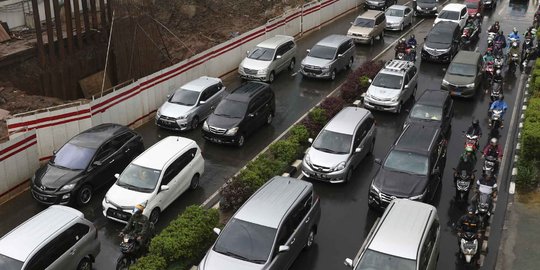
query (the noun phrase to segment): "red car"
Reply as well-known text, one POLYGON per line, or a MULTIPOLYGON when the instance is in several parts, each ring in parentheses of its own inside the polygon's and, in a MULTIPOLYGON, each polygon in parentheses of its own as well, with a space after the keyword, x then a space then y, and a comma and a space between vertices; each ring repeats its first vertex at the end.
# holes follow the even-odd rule
POLYGON ((467 7, 467 11, 470 17, 478 13, 479 13, 482 15, 483 15, 484 5, 482 0, 465 0, 465 4, 467 7))

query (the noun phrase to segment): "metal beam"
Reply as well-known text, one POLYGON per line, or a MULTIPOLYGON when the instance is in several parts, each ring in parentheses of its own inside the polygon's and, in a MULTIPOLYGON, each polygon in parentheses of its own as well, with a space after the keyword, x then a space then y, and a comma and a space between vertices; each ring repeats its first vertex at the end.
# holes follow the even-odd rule
POLYGON ((78 0, 74 0, 73 3, 74 14, 75 20, 75 24, 77 43, 78 49, 80 49, 83 47, 82 36, 81 20, 80 15, 80 11, 79 2, 78 0))
POLYGON ((39 10, 37 0, 31 0, 33 17, 34 17, 34 22, 36 34, 36 39, 38 55, 39 60, 41 67, 45 66, 46 62, 44 46, 42 33, 41 26, 41 22, 39 14, 39 10))
POLYGON ((55 63, 56 61, 56 57, 54 39, 54 35, 52 22, 51 15, 51 7, 50 0, 44 0, 44 5, 46 20, 46 24, 47 30, 46 28, 48 44, 49 57, 50 63, 55 63))
POLYGON ((53 4, 53 8, 55 17, 56 33, 58 47, 59 55, 59 56, 62 61, 65 57, 65 51, 63 34, 62 23, 60 13, 60 8, 59 1, 57 0, 52 0, 53 4))
MULTIPOLYGON (((73 28, 72 21, 71 4, 71 0, 65 0, 64 3, 65 22, 66 26, 67 41, 68 53, 71 54, 73 53, 73 28)), ((76 3, 79 0, 75 0, 76 3)))

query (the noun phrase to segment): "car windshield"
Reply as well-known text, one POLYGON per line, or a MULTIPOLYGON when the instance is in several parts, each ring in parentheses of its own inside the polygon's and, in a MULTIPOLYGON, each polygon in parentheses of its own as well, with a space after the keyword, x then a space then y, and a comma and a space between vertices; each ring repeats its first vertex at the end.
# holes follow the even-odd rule
POLYGON ((356 18, 353 24, 354 26, 361 27, 373 28, 375 24, 375 21, 371 19, 361 18, 356 18))
POLYGON ((82 170, 87 168, 95 153, 96 149, 79 146, 71 143, 67 143, 56 153, 51 163, 53 165, 57 167, 65 168, 73 170, 82 170))
POLYGON ((416 261, 386 254, 369 249, 368 248, 363 255, 360 262, 355 270, 393 270, 397 269, 402 270, 416 270, 416 261))
POLYGON ((388 16, 403 17, 404 15, 404 10, 398 9, 388 9, 386 12, 386 16, 388 16))
POLYGON ((460 14, 459 12, 455 11, 454 11, 443 10, 439 13, 438 18, 442 19, 453 20, 459 20, 460 14))
POLYGON ((191 106, 195 105, 198 99, 200 92, 189 90, 183 89, 179 89, 181 90, 178 90, 170 97, 169 102, 181 105, 190 106, 191 106))
POLYGON ((316 58, 319 58, 332 60, 335 56, 336 48, 319 45, 315 45, 310 51, 308 55, 308 56, 316 58))
POLYGON ((427 38, 427 42, 434 43, 444 44, 448 44, 452 42, 452 38, 453 38, 452 34, 448 31, 441 31, 441 29, 437 29, 437 30, 432 31, 428 34, 427 38))
POLYGON ((454 75, 470 77, 474 77, 476 74, 476 65, 467 64, 459 63, 451 63, 449 67, 448 68, 448 73, 454 75))
POLYGON ((372 85, 379 87, 391 89, 401 89, 401 88, 403 81, 403 77, 401 76, 383 73, 379 73, 374 79, 372 83, 372 85))
POLYGON ((313 147, 318 150, 321 151, 334 154, 346 154, 350 153, 351 144, 352 140, 352 135, 343 134, 327 130, 322 130, 313 143, 313 147))
POLYGON ((232 118, 242 118, 245 116, 247 109, 248 104, 243 102, 236 101, 234 100, 225 99, 219 103, 216 108, 214 112, 215 115, 227 117, 232 118))
POLYGON ((268 259, 272 250, 273 243, 276 235, 276 229, 233 218, 227 224, 227 225, 220 234, 213 249, 216 252, 239 259, 259 264, 265 263, 268 259))
POLYGON ((409 173, 421 175, 427 175, 428 169, 428 160, 427 156, 411 152, 406 151, 392 150, 388 156, 384 164, 384 167, 391 170, 409 173))
POLYGON ((7 256, 0 254, 0 269, 5 270, 21 270, 23 265, 23 262, 19 261, 7 256))
POLYGON ((442 118, 442 108, 440 107, 433 106, 421 104, 416 103, 412 109, 410 114, 411 118, 427 120, 431 120, 440 121, 442 118))
POLYGON ((268 48, 256 47, 250 54, 249 52, 248 58, 251 59, 259 60, 264 61, 269 61, 273 59, 273 57, 275 50, 273 49, 268 48))
POLYGON ((155 188, 158 182, 161 172, 160 170, 152 169, 132 164, 129 164, 124 170, 120 176, 116 184, 119 186, 132 190, 148 193, 152 192, 155 188))
POLYGON ((466 6, 467 8, 476 9, 478 8, 478 2, 466 2, 466 6))
POLYGON ((417 0, 417 2, 424 3, 438 3, 438 0, 417 0))

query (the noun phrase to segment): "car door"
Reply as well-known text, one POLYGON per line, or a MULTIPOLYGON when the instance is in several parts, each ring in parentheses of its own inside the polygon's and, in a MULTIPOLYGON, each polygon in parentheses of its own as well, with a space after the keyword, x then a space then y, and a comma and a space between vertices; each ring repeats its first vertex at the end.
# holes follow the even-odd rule
POLYGON ((276 264, 272 263, 271 269, 275 270, 288 269, 292 264, 295 260, 298 255, 305 245, 305 240, 307 237, 306 226, 302 226, 303 217, 301 211, 300 204, 292 210, 286 218, 282 225, 282 229, 283 235, 278 235, 280 236, 279 240, 281 240, 278 245, 276 250, 278 253, 275 259, 276 264), (288 246, 289 250, 284 252, 279 253, 279 246, 281 245, 288 246), (285 243, 282 241, 286 239, 285 243))
POLYGON ((212 97, 215 92, 215 90, 214 85, 205 89, 201 92, 197 106, 196 113, 195 113, 201 120, 204 119, 210 114, 212 105, 210 102, 212 97))
POLYGON ((407 7, 406 9, 405 7, 404 16, 404 23, 405 25, 410 24, 412 24, 412 13, 413 15, 412 9, 407 7))
POLYGON ((283 44, 282 44, 276 49, 276 53, 274 57, 276 74, 283 70, 287 63, 286 64, 286 59, 285 54, 287 50, 287 44, 285 43, 283 44))
POLYGON ((409 78, 410 78, 408 86, 408 92, 409 98, 413 96, 414 94, 414 92, 417 87, 417 83, 418 75, 416 66, 412 66, 407 73, 409 74, 409 78))
POLYGON ((159 196, 159 201, 157 201, 159 206, 162 211, 165 209, 179 196, 180 192, 179 176, 184 168, 180 166, 183 162, 183 156, 179 156, 172 162, 168 165, 164 172, 163 177, 161 181, 161 186, 168 186, 168 190, 163 190, 162 191, 160 187, 159 196))
POLYGON ((353 140, 352 157, 352 161, 353 168, 357 166, 361 161, 364 158, 365 154, 368 150, 367 148, 369 147, 369 142, 367 142, 366 138, 368 134, 368 129, 367 122, 366 124, 367 119, 363 121, 362 121, 355 133, 353 140), (360 151, 356 153, 356 149, 360 149, 360 151))
POLYGON ((102 145, 98 150, 87 170, 88 173, 87 180, 92 186, 92 187, 97 188, 109 183, 111 179, 114 179, 115 166, 115 153, 123 146, 118 144, 118 141, 114 142, 111 140, 102 145))
POLYGON ((460 14, 460 19, 459 24, 461 29, 463 29, 465 25, 466 21, 467 21, 469 16, 467 12, 467 8, 465 7, 463 7, 460 14))
POLYGON ((337 61, 336 59, 337 65, 337 69, 338 71, 343 68, 346 64, 348 60, 346 56, 347 47, 347 43, 343 43, 338 47, 337 54, 337 61))
POLYGON ((190 187, 191 181, 196 172, 193 165, 193 161, 195 157, 197 152, 197 148, 191 148, 183 154, 179 159, 179 161, 176 165, 180 171, 179 170, 179 174, 175 177, 173 181, 176 181, 175 185, 177 185, 179 191, 177 197, 187 190, 190 187))

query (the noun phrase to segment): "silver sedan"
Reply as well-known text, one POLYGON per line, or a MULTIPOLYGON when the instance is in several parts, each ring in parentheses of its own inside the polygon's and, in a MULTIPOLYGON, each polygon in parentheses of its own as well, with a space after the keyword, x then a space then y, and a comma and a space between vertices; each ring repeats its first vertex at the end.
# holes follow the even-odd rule
POLYGON ((413 12, 411 7, 404 5, 391 5, 385 13, 386 17, 386 25, 385 29, 390 30, 397 30, 401 31, 407 26, 411 25, 412 23, 413 12))

